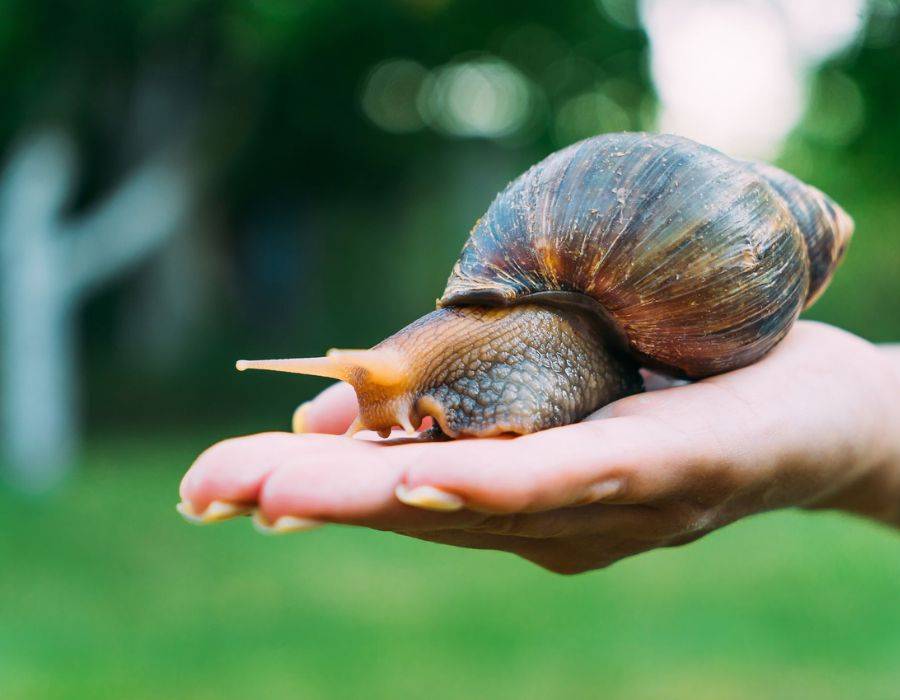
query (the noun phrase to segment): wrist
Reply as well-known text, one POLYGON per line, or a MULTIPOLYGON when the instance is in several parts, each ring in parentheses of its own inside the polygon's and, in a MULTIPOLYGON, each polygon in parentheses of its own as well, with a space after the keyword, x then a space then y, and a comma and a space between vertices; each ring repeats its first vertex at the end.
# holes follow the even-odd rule
POLYGON ((837 493, 822 501, 810 506, 814 509, 834 509, 865 517, 900 528, 900 467, 896 462, 892 463, 888 462, 872 468, 837 493))
POLYGON ((879 447, 869 465, 862 469, 859 475, 839 490, 808 507, 816 509, 835 509, 870 518, 900 528, 900 345, 889 345, 878 348, 885 365, 881 367, 884 381, 885 401, 879 412, 881 419, 873 444, 879 447))

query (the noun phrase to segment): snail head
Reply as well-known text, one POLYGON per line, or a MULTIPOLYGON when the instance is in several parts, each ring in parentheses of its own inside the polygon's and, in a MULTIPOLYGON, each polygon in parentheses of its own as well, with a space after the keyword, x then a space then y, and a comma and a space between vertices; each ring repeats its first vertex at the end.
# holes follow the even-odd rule
POLYGON ((524 433, 577 421, 599 405, 641 389, 641 380, 635 364, 609 351, 599 330, 581 313, 532 304, 495 308, 467 306, 441 308, 423 317, 369 350, 332 350, 325 357, 237 362, 237 369, 273 370, 326 377, 348 382, 354 388, 359 404, 359 416, 349 433, 368 428, 386 437, 395 425, 412 432, 425 416, 432 416, 442 432, 451 437, 462 435, 485 436, 503 433, 524 433))

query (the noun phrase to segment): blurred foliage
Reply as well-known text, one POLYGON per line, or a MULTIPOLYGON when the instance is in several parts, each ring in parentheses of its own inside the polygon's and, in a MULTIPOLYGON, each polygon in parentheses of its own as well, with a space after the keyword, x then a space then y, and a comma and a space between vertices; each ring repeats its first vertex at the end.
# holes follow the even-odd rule
MULTIPOLYGON (((84 343, 89 369, 88 414, 93 425, 153 424, 185 427, 182 416, 248 428, 282 423, 292 404, 322 385, 314 379, 234 376, 229 365, 238 356, 318 355, 329 346, 367 346, 431 308, 470 226, 506 182, 548 152, 599 129, 645 128, 652 122, 653 95, 647 74, 645 36, 633 26, 631 3, 605 1, 482 3, 471 0, 317 0, 169 0, 153 3, 4 0, 0 28, 0 78, 6 89, 0 139, 8 145, 22 132, 42 124, 62 124, 78 137, 84 161, 81 189, 72 207, 87 207, 145 152, 186 130, 198 136, 197 152, 210 172, 203 217, 214 243, 191 266, 212 269, 215 282, 205 315, 178 363, 161 372, 138 354, 123 352, 121 318, 138 312, 128 305, 131 279, 111 290, 86 309, 84 343), (457 138, 438 127, 391 134, 365 116, 361 103, 368 75, 386 60, 401 59, 416 73, 481 57, 502 61, 526 79, 531 98, 528 121, 515 133, 495 138, 457 138)), ((813 83, 808 115, 788 142, 782 164, 830 193, 856 217, 859 230, 846 265, 812 314, 876 340, 900 339, 900 319, 887 310, 900 291, 897 229, 900 92, 894 4, 875 2, 864 42, 828 64, 813 83)))
MULTIPOLYGON (((536 1, 486 4, 471 1, 413 0, 373 3, 360 0, 291 2, 287 0, 171 0, 159 3, 41 2, 6 0, 6 36, 0 39, 3 81, 10 93, 0 133, 7 141, 32 120, 60 120, 75 127, 100 161, 122 141, 118 129, 126 122, 135 85, 147 71, 167 71, 167 80, 187 82, 204 108, 204 130, 209 132, 209 147, 231 150, 237 138, 239 146, 222 174, 229 208, 236 211, 274 192, 334 198, 342 193, 370 199, 402 180, 404 166, 441 140, 433 135, 399 140, 376 130, 360 114, 357 94, 368 71, 383 58, 403 55, 431 67, 469 53, 492 52, 514 63, 533 78, 552 80, 551 90, 576 89, 592 82, 603 61, 643 47, 640 33, 622 31, 606 22, 589 1, 550 5, 536 1), (571 84, 563 87, 547 67, 571 52, 588 66, 589 74, 568 76, 571 84), (517 39, 515 32, 524 28, 532 31, 517 39)), ((642 68, 636 53, 616 61, 616 77, 637 80, 642 68)))

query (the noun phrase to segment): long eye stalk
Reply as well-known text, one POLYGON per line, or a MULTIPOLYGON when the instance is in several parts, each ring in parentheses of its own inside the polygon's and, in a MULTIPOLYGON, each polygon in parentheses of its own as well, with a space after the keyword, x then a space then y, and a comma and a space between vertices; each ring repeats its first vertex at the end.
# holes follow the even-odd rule
POLYGON ((235 367, 240 371, 253 369, 286 372, 331 378, 352 382, 359 371, 365 372, 365 380, 385 387, 401 383, 407 375, 407 367, 400 353, 387 347, 368 350, 330 350, 325 357, 261 360, 239 360, 235 367))

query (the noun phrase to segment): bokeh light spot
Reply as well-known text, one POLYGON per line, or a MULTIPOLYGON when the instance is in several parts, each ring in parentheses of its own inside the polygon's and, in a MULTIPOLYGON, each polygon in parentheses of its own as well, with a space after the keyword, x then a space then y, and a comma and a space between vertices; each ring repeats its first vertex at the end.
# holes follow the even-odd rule
POLYGON ((424 125, 417 107, 417 97, 427 73, 426 69, 416 62, 405 59, 391 59, 378 64, 369 74, 364 84, 361 99, 362 110, 371 121, 384 130, 393 133, 407 133, 421 129, 424 125))
POLYGON ((463 137, 483 137, 498 138, 513 134, 525 125, 534 102, 531 83, 521 72, 505 61, 492 57, 486 57, 459 63, 453 63, 436 69, 426 81, 420 94, 419 105, 422 116, 434 128, 452 135, 463 137))
POLYGON ((815 139, 834 145, 844 145, 852 141, 862 128, 864 117, 864 101, 859 88, 854 80, 841 71, 832 69, 821 72, 814 81, 808 108, 801 126, 803 133, 815 139))
POLYGON ((640 25, 636 0, 595 0, 598 8, 602 14, 616 24, 627 29, 637 29, 640 25))

